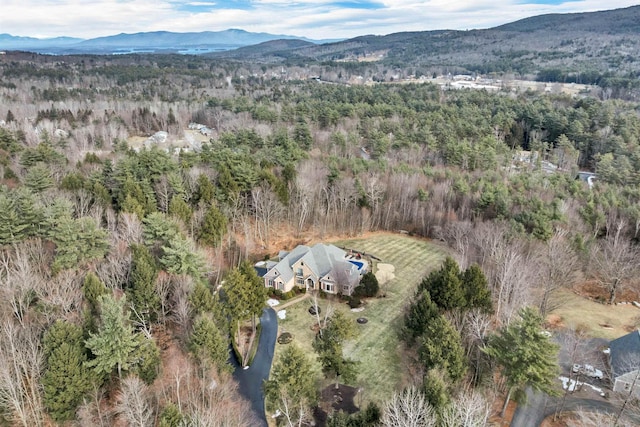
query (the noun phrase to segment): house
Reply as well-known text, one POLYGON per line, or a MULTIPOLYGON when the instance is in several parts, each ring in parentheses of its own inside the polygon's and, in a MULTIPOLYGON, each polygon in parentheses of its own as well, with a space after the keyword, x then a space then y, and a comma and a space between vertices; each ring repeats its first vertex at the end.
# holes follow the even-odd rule
POLYGON ((637 330, 610 342, 609 351, 609 362, 611 370, 612 387, 614 391, 624 393, 632 392, 636 397, 640 397, 640 331, 637 330))
POLYGON ((300 244, 290 252, 280 251, 277 260, 260 262, 255 265, 256 271, 264 280, 266 287, 271 287, 287 293, 296 286, 310 290, 320 290, 333 294, 351 295, 354 289, 359 283, 361 277, 367 270, 368 265, 366 261, 360 258, 360 254, 349 253, 335 246, 319 243, 311 247, 300 244))

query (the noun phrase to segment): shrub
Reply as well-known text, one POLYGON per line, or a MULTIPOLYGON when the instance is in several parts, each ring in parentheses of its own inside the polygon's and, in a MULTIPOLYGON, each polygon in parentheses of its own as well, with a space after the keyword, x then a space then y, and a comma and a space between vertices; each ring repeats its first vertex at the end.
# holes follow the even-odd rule
POLYGON ((351 309, 352 308, 356 308, 360 306, 361 306, 362 302, 358 296, 353 296, 349 298, 348 303, 351 309))

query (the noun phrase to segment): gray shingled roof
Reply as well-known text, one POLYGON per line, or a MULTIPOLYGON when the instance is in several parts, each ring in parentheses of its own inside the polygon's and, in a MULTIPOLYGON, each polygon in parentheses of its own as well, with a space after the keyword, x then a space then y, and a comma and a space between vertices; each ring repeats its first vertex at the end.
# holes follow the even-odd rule
POLYGON ((613 378, 617 378, 629 372, 636 370, 640 368, 640 331, 637 330, 628 334, 618 338, 610 342, 610 353, 612 376, 613 378))
POLYGON ((359 278, 359 273, 356 266, 344 260, 346 252, 336 246, 319 243, 310 248, 304 245, 299 245, 290 252, 281 251, 279 255, 283 257, 276 265, 270 264, 268 270, 275 268, 282 279, 286 282, 290 280, 294 277, 295 273, 292 269, 292 265, 301 260, 319 279, 331 273, 331 276, 345 278, 352 284, 356 282, 359 278))
POLYGON ((332 269, 336 260, 344 259, 345 253, 343 250, 331 245, 325 245, 321 243, 318 243, 311 248, 303 258, 303 262, 320 278, 331 272, 332 269))
POLYGON ((280 275, 285 282, 287 282, 293 278, 294 274, 291 266, 296 262, 309 251, 309 247, 304 245, 299 245, 290 252, 279 262, 274 266, 276 270, 280 275))

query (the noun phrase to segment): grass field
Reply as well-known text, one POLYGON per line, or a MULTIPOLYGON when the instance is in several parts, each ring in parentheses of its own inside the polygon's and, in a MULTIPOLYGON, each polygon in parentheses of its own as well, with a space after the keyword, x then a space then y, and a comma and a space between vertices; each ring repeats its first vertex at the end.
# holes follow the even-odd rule
MULTIPOLYGON (((446 255, 445 249, 425 241, 398 234, 377 234, 366 238, 335 242, 334 244, 359 250, 380 258, 381 262, 392 264, 395 268, 395 278, 381 286, 381 291, 386 297, 369 300, 364 311, 356 313, 350 311, 348 305, 337 301, 332 303, 335 308, 344 312, 357 328, 357 337, 345 346, 346 356, 359 361, 357 382, 353 385, 362 389, 362 393, 356 400, 357 404, 373 401, 381 402, 389 398, 395 389, 401 386, 403 379, 398 331, 401 323, 404 308, 412 296, 418 283, 428 272, 438 267, 446 255), (357 317, 367 317, 368 323, 361 325, 356 322, 357 317)), ((294 343, 305 350, 315 365, 320 379, 321 372, 311 345, 315 332, 311 329, 316 319, 307 312, 312 300, 308 299, 286 309, 286 320, 280 320, 280 333, 286 331, 294 334, 294 343)), ((329 302, 325 300, 320 300, 320 305, 324 313, 329 302)), ((282 346, 276 343, 276 359, 282 346)), ((327 385, 328 381, 322 381, 322 386, 327 385)))
POLYGON ((590 336, 599 338, 614 339, 626 334, 637 327, 640 322, 640 310, 631 304, 619 305, 607 305, 593 301, 567 290, 561 290, 556 297, 561 300, 561 305, 551 313, 550 319, 552 323, 560 322, 560 326, 584 326, 590 336))

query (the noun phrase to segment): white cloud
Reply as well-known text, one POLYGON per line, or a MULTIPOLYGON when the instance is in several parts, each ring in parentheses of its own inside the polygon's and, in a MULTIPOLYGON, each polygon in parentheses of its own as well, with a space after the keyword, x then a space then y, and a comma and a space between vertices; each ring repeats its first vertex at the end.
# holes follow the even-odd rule
POLYGON ((429 0, 425 1, 407 0, 379 0, 380 8, 348 8, 337 6, 332 0, 298 0, 291 2, 280 0, 253 0, 250 8, 233 8, 234 2, 219 0, 209 2, 205 0, 180 1, 172 0, 3 0, 0 10, 0 31, 15 35, 49 37, 65 35, 88 38, 115 34, 163 30, 180 32, 195 31, 216 31, 232 28, 318 38, 344 38, 367 34, 386 34, 402 31, 417 31, 441 29, 463 29, 486 28, 541 14, 590 11, 632 6, 637 0, 611 0, 604 7, 601 0, 568 1, 557 5, 529 3, 519 3, 515 0, 429 0), (181 5, 199 7, 191 11, 181 5))

